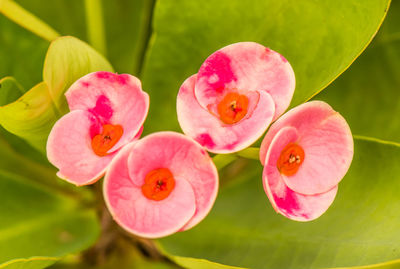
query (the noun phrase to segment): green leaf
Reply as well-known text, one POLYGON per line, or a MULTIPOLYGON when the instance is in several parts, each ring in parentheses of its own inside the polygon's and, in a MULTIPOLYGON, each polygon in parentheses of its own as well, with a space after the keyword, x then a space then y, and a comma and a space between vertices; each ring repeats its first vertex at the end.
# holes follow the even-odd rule
POLYGON ((15 259, 1 265, 0 264, 0 269, 36 269, 45 268, 55 263, 60 258, 48 257, 31 257, 33 258, 23 259, 15 259))
POLYGON ((45 152, 45 147, 48 135, 52 127, 60 115, 54 105, 64 113, 68 111, 66 101, 63 94, 73 82, 88 73, 101 70, 112 71, 112 68, 106 59, 85 43, 73 37, 61 37, 51 43, 47 54, 43 72, 44 82, 38 84, 17 100, 0 108, 0 124, 10 132, 24 139, 41 152, 45 152))
MULTIPOLYGON (((1 125, 1 119, 5 119, 1 112, 2 106, 9 104, 15 102, 19 97, 24 94, 25 91, 19 83, 12 77, 6 77, 0 80, 0 143, 1 147, 0 154, 0 158, 2 161, 0 164, 0 170, 3 169, 16 172, 24 171, 26 169, 21 169, 21 164, 24 163, 24 167, 29 166, 26 162, 34 163, 27 158, 29 158, 43 164, 48 165, 47 158, 44 157, 44 154, 35 149, 24 140, 6 131, 1 125)), ((15 103, 11 105, 11 107, 16 106, 15 103)), ((15 120, 14 115, 11 120, 15 120)), ((31 174, 27 174, 29 177, 31 174)), ((27 123, 29 126, 30 122, 27 123)), ((33 172, 31 171, 27 173, 33 172)))
POLYGON ((150 94, 152 105, 145 129, 148 132, 169 129, 178 130, 175 108, 176 97, 179 87, 187 77, 197 72, 202 62, 214 51, 226 45, 241 41, 255 41, 279 52, 287 58, 294 68, 297 84, 292 106, 300 104, 324 88, 350 65, 369 43, 379 27, 386 13, 389 4, 388 0, 305 1, 291 0, 280 1, 270 0, 243 1, 237 0, 220 0, 202 1, 182 0, 177 3, 175 0, 161 0, 156 5, 153 24, 154 31, 142 78, 144 87, 150 94))
POLYGON ((0 79, 0 106, 2 106, 14 101, 18 99, 24 92, 24 91, 21 85, 12 77, 7 77, 0 79))
POLYGON ((348 173, 340 183, 336 200, 324 215, 312 222, 298 222, 290 220, 274 212, 262 187, 262 166, 255 161, 237 178, 221 189, 215 205, 210 214, 203 222, 191 230, 171 236, 160 241, 165 250, 172 255, 200 258, 224 264, 252 268, 320 268, 374 264, 400 258, 400 232, 398 228, 400 205, 399 201, 400 191, 400 152, 399 146, 360 139, 356 139, 354 160, 348 173))
POLYGON ((53 269, 125 269, 143 268, 150 269, 176 269, 181 268, 172 263, 167 260, 158 260, 147 257, 140 251, 134 241, 121 236, 119 237, 115 237, 107 248, 106 255, 102 255, 103 253, 92 255, 92 260, 96 260, 99 262, 94 262, 84 258, 82 255, 78 256, 68 256, 64 259, 50 267, 53 269))
POLYGON ((107 40, 108 57, 118 73, 129 73, 138 76, 141 69, 148 40, 150 33, 151 16, 155 0, 119 0, 115 1, 103 1, 104 9, 105 28, 107 40))
MULTIPOLYGON (((0 154, 0 158, 2 161, 0 164, 0 170, 4 169, 8 171, 20 172, 26 170, 21 168, 21 164, 24 163, 24 167, 29 166, 25 162, 33 162, 39 162, 47 166, 49 165, 47 159, 42 152, 40 152, 25 141, 17 136, 10 133, 1 126, 1 119, 5 116, 0 114, 0 143, 1 147, 0 154), (29 157, 32 160, 28 160, 29 157)), ((1 112, 1 107, 14 102, 18 100, 25 92, 21 85, 12 77, 6 77, 0 80, 0 110, 1 112)), ((21 174, 29 177, 32 174, 21 174)), ((56 171, 52 171, 53 175, 56 171)), ((15 104, 10 105, 15 107, 15 104)), ((33 172, 31 171, 27 173, 33 172)))
POLYGON ((89 42, 93 47, 95 49, 103 55, 106 56, 106 52, 105 35, 104 30, 103 9, 102 0, 85 0, 85 6, 86 18, 87 30, 89 42))
POLYGON ((59 35, 55 30, 28 11, 24 9, 18 4, 11 0, 0 0, 0 13, 7 17, 21 26, 27 29, 37 35, 49 41, 51 41, 58 37, 59 35))
POLYGON ((99 234, 99 226, 94 210, 85 209, 79 197, 61 195, 46 187, 12 174, 0 171, 0 267, 18 268, 18 266, 30 266, 30 268, 40 268, 49 263, 49 258, 59 258, 67 254, 80 251, 91 245, 99 234), (24 261, 20 259, 29 259, 24 261))
POLYGON ((346 118, 349 123, 353 133, 393 141, 400 142, 400 122, 398 116, 400 112, 400 33, 398 28, 400 21, 400 2, 394 0, 387 18, 373 43, 351 67, 347 72, 331 85, 322 93, 316 96, 316 99, 321 99, 326 101, 330 104, 346 118))
MULTIPOLYGON (((361 266, 351 267, 351 269, 398 269, 400 266, 400 260, 395 260, 389 262, 376 264, 372 265, 361 266)), ((349 269, 349 267, 342 267, 340 268, 334 268, 337 269, 349 269)))
POLYGON ((48 135, 52 127, 58 118, 46 83, 42 82, 37 85, 30 90, 17 100, 7 105, 0 107, 0 124, 8 131, 24 139, 40 151, 45 152, 45 147, 48 135))
POLYGON ((43 158, 43 155, 39 155, 38 152, 34 151, 23 141, 5 131, 0 126, 0 160, 1 158, 0 166, 0 170, 15 173, 19 175, 39 181, 40 180, 48 182, 56 182, 56 175, 55 177, 56 170, 48 166, 48 161, 43 158))
POLYGON ((208 261, 208 260, 203 259, 189 258, 185 257, 171 256, 170 258, 175 262, 185 268, 196 269, 201 269, 205 268, 210 269, 240 269, 240 267, 238 267, 228 266, 208 261))
POLYGON ((113 69, 106 59, 92 48, 84 42, 74 37, 67 36, 65 37, 61 37, 52 42, 47 53, 44 65, 43 74, 43 80, 48 85, 50 94, 56 106, 61 112, 63 114, 68 112, 67 104, 63 94, 71 85, 74 82, 81 77, 89 73, 97 71, 113 71, 113 69))
POLYGON ((82 40, 86 41, 86 34, 84 1, 80 0, 67 0, 47 1, 45 6, 42 0, 14 0, 17 2, 23 7, 45 21, 63 36, 73 36, 82 40))
POLYGON ((13 76, 25 89, 29 89, 34 85, 41 81, 43 62, 49 43, 29 32, 23 28, 12 22, 0 14, 0 57, 1 61, 0 68, 0 78, 8 76, 13 76))
MULTIPOLYGON (((150 20, 155 0, 115 0, 113 1, 102 1, 105 32, 107 52, 107 57, 117 72, 138 75, 140 70, 150 31, 150 20)), ((86 22, 84 1, 78 0, 66 0, 48 1, 44 6, 42 0, 17 0, 22 6, 47 22, 62 35, 69 35, 74 36, 84 41, 89 41, 89 37, 90 33, 86 31, 86 27, 82 27, 86 22)))

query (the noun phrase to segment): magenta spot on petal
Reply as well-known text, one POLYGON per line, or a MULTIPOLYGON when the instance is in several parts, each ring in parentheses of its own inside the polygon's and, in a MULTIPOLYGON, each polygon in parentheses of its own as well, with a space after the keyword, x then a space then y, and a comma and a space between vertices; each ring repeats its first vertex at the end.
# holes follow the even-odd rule
POLYGON ((96 102, 96 106, 88 111, 90 111, 92 113, 96 116, 100 118, 104 121, 108 121, 112 116, 113 112, 110 101, 106 96, 103 95, 99 96, 96 102))
POLYGON ((286 58, 284 56, 280 55, 282 61, 286 63, 287 62, 288 62, 286 58))
POLYGON ((261 59, 263 59, 265 61, 269 61, 270 56, 271 58, 271 53, 273 53, 272 50, 266 47, 265 49, 265 53, 261 54, 261 59))
POLYGON ((216 91, 221 92, 225 89, 226 84, 232 81, 236 81, 237 79, 234 74, 232 70, 230 65, 231 61, 229 57, 225 54, 219 51, 211 55, 206 61, 205 66, 200 75, 201 76, 208 77, 208 84, 212 87, 212 91, 216 91))
POLYGON ((89 119, 91 123, 89 132, 91 139, 98 134, 102 133, 101 132, 101 125, 96 116, 91 114, 89 117, 89 119))
POLYGON ((225 146, 225 149, 230 150, 232 150, 237 146, 238 142, 239 141, 236 141, 232 143, 225 146))
POLYGON ((98 78, 105 79, 111 79, 109 78, 115 74, 109 72, 103 71, 99 71, 101 72, 97 72, 96 75, 98 78))
POLYGON ((202 146, 204 146, 208 148, 213 148, 215 145, 214 141, 212 139, 209 134, 205 133, 201 134, 195 139, 195 140, 199 142, 202 146))
POLYGON ((297 201, 294 195, 294 192, 288 188, 286 188, 286 192, 284 197, 279 197, 275 195, 274 194, 274 199, 277 206, 280 210, 288 214, 293 215, 298 215, 294 212, 297 211, 299 208, 299 206, 297 201))
POLYGON ((81 84, 83 87, 89 87, 90 85, 90 83, 85 81, 82 81, 81 84))
POLYGON ((129 75, 125 74, 120 74, 122 75, 117 75, 117 80, 120 84, 124 85, 128 83, 129 79, 129 75))
POLYGON ((301 214, 301 216, 305 219, 310 219, 310 215, 306 214, 301 214))
POLYGON ((142 133, 143 133, 144 128, 143 124, 140 129, 133 139, 134 140, 139 139, 142 133))
POLYGON ((97 78, 109 80, 107 81, 112 82, 116 82, 120 84, 124 85, 128 83, 130 78, 128 74, 122 74, 120 75, 109 72, 101 71, 96 73, 97 78))

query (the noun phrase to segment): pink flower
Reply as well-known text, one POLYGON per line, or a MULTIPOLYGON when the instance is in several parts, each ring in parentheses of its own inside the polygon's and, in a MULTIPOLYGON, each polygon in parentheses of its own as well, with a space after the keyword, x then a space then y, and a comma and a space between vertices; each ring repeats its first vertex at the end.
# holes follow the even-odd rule
POLYGON ((177 99, 177 111, 179 123, 185 134, 189 135, 211 152, 218 153, 229 153, 241 150, 251 145, 265 132, 272 120, 278 118, 287 108, 291 100, 295 86, 295 78, 293 70, 287 60, 278 53, 254 42, 241 42, 224 47, 210 55, 202 65, 198 73, 188 78, 181 87, 177 99))
POLYGON ((47 156, 50 162, 59 169, 58 176, 76 185, 84 185, 94 183, 103 175, 107 167, 120 148, 139 137, 149 108, 149 96, 141 90, 141 83, 137 78, 127 74, 120 75, 108 72, 93 72, 79 79, 65 92, 70 111, 56 122, 52 129, 47 142, 47 156))
POLYGON ((339 183, 349 169, 353 155, 353 141, 351 131, 344 118, 327 104, 321 101, 312 101, 291 109, 273 124, 264 139, 260 149, 260 161, 264 165, 263 178, 264 189, 275 210, 279 213, 291 219, 299 221, 309 221, 317 218, 325 212, 334 200, 339 183))
POLYGON ((218 187, 218 176, 217 169, 205 150, 196 142, 184 135, 172 132, 158 132, 125 146, 113 161, 105 177, 103 189, 106 203, 111 214, 117 223, 128 231, 139 236, 150 238, 155 238, 169 235, 178 231, 186 230, 196 225, 208 214, 216 198, 218 187))

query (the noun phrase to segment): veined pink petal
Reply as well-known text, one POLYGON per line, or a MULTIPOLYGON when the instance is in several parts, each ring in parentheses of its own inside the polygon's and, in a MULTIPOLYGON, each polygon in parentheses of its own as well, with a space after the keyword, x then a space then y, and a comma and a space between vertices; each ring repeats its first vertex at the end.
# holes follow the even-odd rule
POLYGON ((194 93, 194 89, 196 81, 196 74, 186 80, 182 85, 178 94, 177 101, 177 108, 178 120, 184 133, 193 138, 209 151, 216 153, 229 153, 241 150, 251 145, 265 132, 272 120, 274 113, 274 105, 271 96, 266 92, 259 92, 259 99, 251 115, 232 125, 225 124, 206 109, 201 106, 196 99, 194 93))
POLYGON ((131 180, 135 185, 139 186, 143 185, 146 174, 154 169, 163 168, 167 168, 170 170, 177 181, 188 181, 192 187, 195 196, 196 212, 189 222, 182 229, 186 230, 192 227, 202 220, 209 212, 216 199, 218 188, 218 173, 216 167, 207 153, 198 143, 184 135, 172 132, 158 132, 143 138, 136 143, 128 159, 128 167, 131 180))
POLYGON ((350 129, 342 116, 337 113, 327 118, 317 126, 302 134, 298 142, 299 145, 303 147, 306 155, 304 161, 297 172, 296 176, 290 177, 283 176, 284 181, 288 187, 297 192, 304 194, 316 194, 328 191, 338 184, 346 174, 350 166, 353 155, 353 141, 350 129))
POLYGON ((149 96, 141 88, 141 82, 135 77, 128 74, 116 74, 103 71, 91 73, 79 79, 71 86, 65 94, 71 111, 76 110, 83 110, 88 111, 97 117, 102 124, 111 124, 115 125, 120 124, 123 128, 123 134, 121 138, 108 152, 113 152, 129 142, 138 133, 144 122, 148 112, 149 106, 149 96))
POLYGON ((166 199, 159 201, 147 199, 142 193, 141 187, 134 183, 129 174, 128 165, 128 158, 136 144, 141 141, 131 143, 123 148, 112 162, 109 170, 104 180, 103 191, 106 204, 115 221, 122 227, 128 231, 139 236, 150 238, 156 238, 166 236, 178 231, 192 218, 196 211, 195 195, 189 182, 185 180, 176 180, 174 189, 166 199))
POLYGON ((275 109, 274 119, 278 118, 286 109, 289 105, 295 89, 295 77, 294 72, 290 64, 283 56, 276 52, 259 44, 252 42, 241 42, 229 45, 215 52, 208 57, 202 65, 198 73, 195 89, 195 96, 199 103, 203 108, 207 108, 211 105, 219 103, 226 93, 233 90, 243 94, 249 91, 263 91, 269 94, 273 98, 275 109))
POLYGON ((287 112, 275 122, 269 129, 265 137, 262 142, 260 149, 260 160, 263 165, 267 151, 272 140, 275 136, 278 131, 284 127, 289 126, 295 127, 300 134, 310 130, 330 116, 337 113, 326 103, 321 101, 311 101, 298 106, 293 108, 287 112))
POLYGON ((273 124, 265 137, 260 150, 260 160, 263 160, 267 149, 272 146, 270 144, 275 137, 278 131, 287 126, 297 129, 298 135, 297 144, 301 146, 305 153, 304 161, 299 168, 296 174, 292 176, 281 176, 289 188, 298 193, 311 195, 325 192, 336 186, 345 175, 350 166, 353 155, 353 141, 350 129, 343 117, 332 109, 328 104, 320 101, 313 101, 301 105, 289 111, 273 124))
POLYGON ((101 158, 95 154, 91 146, 91 140, 90 129, 98 124, 96 119, 90 112, 79 110, 75 110, 65 115, 56 123, 51 131, 47 143, 47 156, 50 162, 59 169, 58 176, 78 186, 90 184, 95 182, 104 174, 105 170, 115 154, 110 154, 101 158))
POLYGON ((275 210, 279 213, 291 219, 299 221, 309 221, 317 218, 323 214, 329 207, 332 203, 337 193, 337 186, 335 186, 326 192, 314 195, 306 195, 298 193, 290 189, 285 183, 277 167, 277 161, 284 147, 289 143, 298 141, 298 133, 296 129, 292 127, 283 127, 275 136, 272 140, 266 156, 263 174, 263 181, 264 189, 275 210))
POLYGON ((133 138, 130 142, 134 141, 135 140, 139 139, 143 132, 144 128, 142 125, 138 132, 133 138))

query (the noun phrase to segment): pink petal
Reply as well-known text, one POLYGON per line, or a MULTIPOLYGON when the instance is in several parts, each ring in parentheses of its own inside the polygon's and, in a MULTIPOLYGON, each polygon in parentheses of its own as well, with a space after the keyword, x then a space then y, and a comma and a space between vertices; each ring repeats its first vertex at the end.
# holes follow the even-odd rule
POLYGON ((192 227, 202 220, 209 212, 216 199, 218 188, 218 174, 217 169, 205 150, 196 142, 184 135, 172 132, 159 132, 148 136, 138 141, 135 146, 128 160, 128 165, 132 182, 138 186, 142 186, 146 175, 149 171, 159 168, 168 168, 172 173, 176 180, 189 182, 193 189, 195 195, 196 211, 192 219, 182 229, 188 229, 192 227))
POLYGON ((149 98, 148 94, 142 91, 140 81, 135 77, 128 74, 116 74, 103 71, 88 74, 76 81, 68 90, 65 94, 71 111, 76 110, 84 110, 89 111, 98 118, 102 124, 118 124, 122 126, 124 131, 120 140, 108 152, 113 152, 129 142, 139 131, 143 124, 148 112, 149 106, 149 98))
POLYGON ((290 177, 283 176, 283 179, 288 187, 297 192, 305 194, 315 194, 325 192, 337 185, 347 173, 351 163, 353 155, 353 141, 350 130, 346 122, 340 114, 334 114, 326 119, 318 126, 303 134, 298 142, 299 145, 303 147, 306 155, 303 163, 297 172, 296 176, 290 177))
POLYGON ((216 153, 229 153, 238 151, 247 147, 254 143, 265 131, 268 127, 274 114, 274 108, 273 101, 269 94, 263 91, 259 92, 259 99, 251 115, 232 125, 225 124, 207 110, 202 107, 197 101, 194 94, 194 90, 196 79, 196 74, 186 80, 182 85, 178 94, 177 101, 177 108, 178 120, 184 133, 193 138, 209 151, 216 153))
POLYGON ((103 157, 97 156, 93 151, 91 144, 90 130, 92 126, 97 124, 97 120, 90 112, 79 110, 75 110, 63 116, 53 127, 50 133, 47 143, 47 156, 50 162, 59 169, 58 176, 78 186, 90 184, 95 182, 104 174, 105 170, 115 154, 114 153, 103 157))
POLYGON ((103 188, 105 202, 111 214, 116 222, 122 227, 128 231, 139 236, 150 238, 156 238, 166 236, 178 231, 187 223, 194 214, 196 209, 195 202, 195 195, 191 186, 187 180, 175 180, 175 187, 168 197, 160 201, 156 201, 148 199, 142 194, 141 187, 135 184, 131 179, 128 172, 128 158, 132 151, 138 141, 131 143, 123 148, 113 161, 105 178, 103 188))
POLYGON ((260 149, 260 160, 263 165, 266 155, 267 151, 273 138, 275 137, 276 133, 284 127, 288 126, 292 126, 297 129, 299 133, 303 133, 313 128, 327 118, 332 115, 336 113, 328 104, 322 101, 311 101, 298 106, 293 108, 287 112, 275 122, 269 129, 265 137, 262 142, 260 149))
POLYGON ((335 186, 326 192, 315 195, 304 195, 293 191, 286 185, 277 167, 277 161, 283 148, 290 142, 295 142, 298 138, 298 133, 296 129, 292 127, 283 127, 276 135, 273 139, 267 153, 263 174, 263 181, 264 189, 275 210, 279 213, 291 219, 299 221, 309 221, 317 218, 323 214, 329 207, 332 203, 337 193, 337 186, 335 186))
POLYGON ((198 75, 195 90, 195 95, 198 101, 203 108, 208 108, 210 104, 216 104, 222 99, 227 92, 234 90, 244 93, 248 91, 263 91, 269 94, 273 99, 275 106, 275 112, 274 119, 278 118, 286 109, 289 105, 294 92, 295 84, 295 77, 293 69, 287 60, 278 53, 257 43, 251 42, 241 42, 226 46, 210 55, 201 66, 198 75))
POLYGON ((288 177, 283 175, 283 179, 288 187, 299 193, 311 195, 325 192, 331 189, 339 183, 346 173, 350 166, 353 155, 353 141, 350 129, 343 117, 332 109, 328 104, 320 101, 313 101, 301 105, 289 111, 273 124, 265 137, 260 149, 260 160, 263 160, 267 150, 278 131, 287 126, 291 126, 297 130, 299 138, 297 142, 303 149, 305 153, 304 161, 295 175, 288 177))

